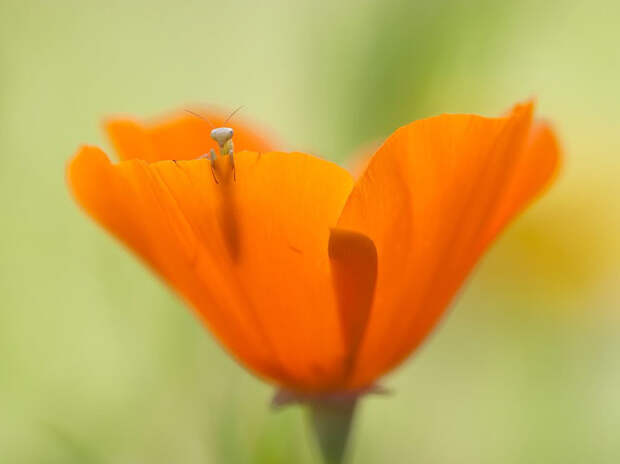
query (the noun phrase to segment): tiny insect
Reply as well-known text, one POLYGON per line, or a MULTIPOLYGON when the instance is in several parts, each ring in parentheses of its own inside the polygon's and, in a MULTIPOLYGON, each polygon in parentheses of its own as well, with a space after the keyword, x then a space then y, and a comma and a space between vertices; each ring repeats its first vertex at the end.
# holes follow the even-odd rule
MULTIPOLYGON (((185 111, 206 121, 212 129, 210 135, 213 140, 218 144, 220 156, 230 156, 233 173, 233 180, 236 181, 236 171, 234 159, 234 147, 233 138, 234 132, 232 128, 228 127, 214 127, 207 118, 199 114, 189 110, 185 110, 185 111)), ((210 160, 212 173, 214 179, 217 184, 220 184, 215 173, 215 161, 217 156, 215 151, 212 147, 209 152, 200 156, 199 159, 206 159, 210 160)), ((240 106, 229 115, 224 122, 225 125, 243 106, 240 106)))

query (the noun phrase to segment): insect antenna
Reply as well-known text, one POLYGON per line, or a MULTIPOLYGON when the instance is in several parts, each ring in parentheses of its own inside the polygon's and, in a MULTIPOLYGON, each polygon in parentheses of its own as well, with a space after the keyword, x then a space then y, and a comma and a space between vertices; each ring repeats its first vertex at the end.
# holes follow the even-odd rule
POLYGON ((245 107, 245 105, 241 105, 232 112, 226 119, 224 123, 225 124, 227 124, 230 119, 239 111, 245 107))
POLYGON ((184 111, 197 117, 207 122, 210 127, 213 130, 215 128, 208 118, 200 114, 190 110, 186 109, 184 111))

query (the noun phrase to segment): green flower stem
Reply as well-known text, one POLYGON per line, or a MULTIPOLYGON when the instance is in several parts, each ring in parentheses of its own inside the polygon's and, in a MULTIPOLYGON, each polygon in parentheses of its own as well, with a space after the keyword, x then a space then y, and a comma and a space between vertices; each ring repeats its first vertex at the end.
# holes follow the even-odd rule
POLYGON ((325 464, 341 464, 345 462, 347 446, 349 440, 352 423, 357 401, 357 397, 353 396, 349 398, 341 398, 336 401, 329 400, 323 401, 314 401, 309 403, 310 421, 312 430, 315 435, 319 448, 325 464))

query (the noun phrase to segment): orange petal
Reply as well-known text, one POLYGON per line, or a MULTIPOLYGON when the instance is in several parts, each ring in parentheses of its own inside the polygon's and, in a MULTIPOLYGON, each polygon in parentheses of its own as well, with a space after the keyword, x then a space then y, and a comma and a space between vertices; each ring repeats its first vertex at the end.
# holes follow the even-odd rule
POLYGON ((415 122, 396 131, 377 152, 349 198, 337 226, 364 233, 376 244, 378 255, 378 273, 374 304, 359 352, 351 387, 356 388, 368 385, 406 358, 421 342, 431 330, 488 244, 512 216, 548 182, 558 158, 557 147, 549 130, 535 131, 526 145, 531 123, 532 104, 516 106, 509 117, 487 118, 470 115, 445 115, 415 122))
POLYGON ((357 232, 340 229, 332 229, 329 241, 329 254, 331 265, 332 276, 338 299, 342 327, 348 354, 346 375, 350 374, 355 356, 366 327, 373 300, 377 274, 377 254, 375 245, 370 238, 357 232))
POLYGON ((536 122, 529 132, 525 147, 520 154, 513 169, 512 176, 507 183, 498 206, 486 229, 486 234, 482 240, 484 246, 491 241, 511 219, 515 215, 519 212, 537 195, 548 185, 558 169, 560 161, 560 147, 554 132, 548 123, 542 122, 536 122))
POLYGON ((266 137, 263 130, 242 121, 236 114, 232 121, 226 122, 227 116, 223 113, 210 111, 198 110, 196 112, 207 118, 208 122, 194 115, 182 112, 155 123, 143 124, 132 119, 120 118, 107 121, 105 127, 112 142, 121 160, 134 159, 140 159, 150 162, 165 160, 186 160, 195 159, 208 152, 212 148, 217 150, 217 144, 210 138, 211 128, 225 126, 234 128, 234 142, 236 151, 247 151, 267 152, 276 149, 275 143, 266 137))
POLYGON ((98 148, 84 147, 70 163, 68 177, 75 198, 90 215, 142 257, 156 272, 185 298, 221 341, 239 360, 256 373, 294 390, 312 391, 329 389, 342 378, 348 347, 340 317, 337 298, 332 289, 331 263, 327 252, 331 228, 335 224, 354 182, 349 174, 334 164, 300 153, 258 153, 242 152, 236 154, 236 182, 232 179, 228 157, 218 159, 216 173, 219 183, 215 182, 208 160, 148 162, 132 160, 113 165, 98 148))

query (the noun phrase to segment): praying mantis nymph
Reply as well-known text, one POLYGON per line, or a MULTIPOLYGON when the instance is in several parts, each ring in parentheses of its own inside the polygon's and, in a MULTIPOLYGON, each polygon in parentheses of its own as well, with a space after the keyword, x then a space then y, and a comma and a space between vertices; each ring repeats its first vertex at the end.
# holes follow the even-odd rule
MULTIPOLYGON (((213 140, 218 144, 220 156, 230 156, 233 173, 233 180, 236 181, 236 172, 234 158, 234 144, 232 139, 234 134, 233 128, 227 127, 214 127, 207 118, 199 114, 189 110, 185 110, 185 111, 206 121, 212 129, 210 135, 213 140)), ((208 153, 201 155, 198 159, 206 159, 210 160, 212 173, 215 183, 220 184, 215 173, 215 168, 216 152, 212 147, 208 153)), ((224 122, 225 125, 243 106, 240 106, 229 115, 224 122)))

